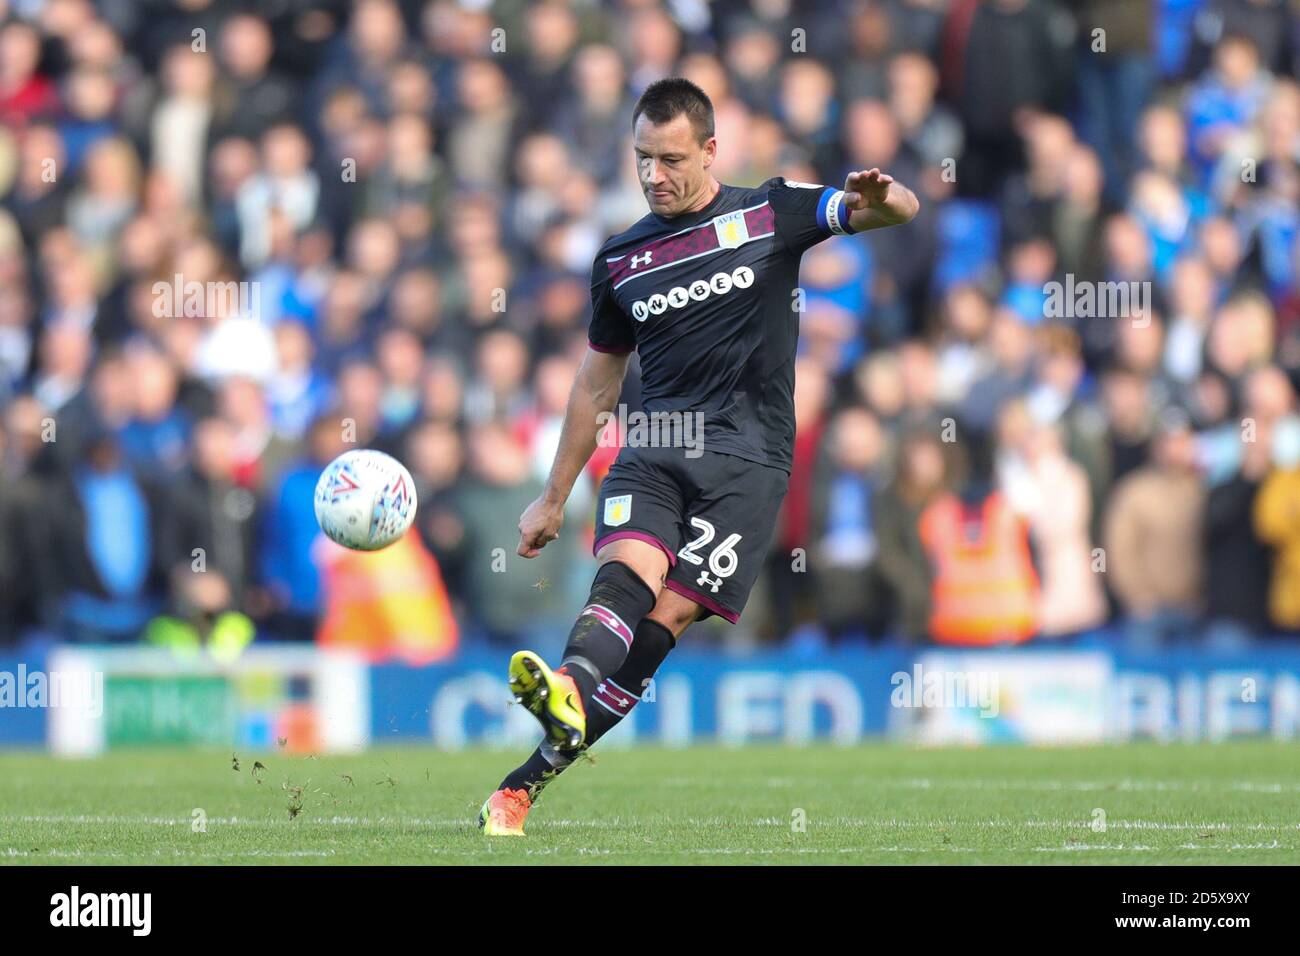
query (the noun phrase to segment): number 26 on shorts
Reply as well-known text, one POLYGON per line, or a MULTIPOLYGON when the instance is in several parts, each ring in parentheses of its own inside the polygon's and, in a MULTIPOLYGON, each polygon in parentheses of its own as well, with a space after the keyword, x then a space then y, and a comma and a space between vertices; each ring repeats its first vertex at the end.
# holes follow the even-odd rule
MULTIPOLYGON (((713 593, 717 593, 725 579, 734 574, 738 564, 738 556, 733 547, 743 538, 739 533, 733 533, 717 544, 709 554, 707 566, 717 580, 710 579, 707 571, 702 571, 697 584, 710 586, 713 593)), ((712 523, 700 517, 691 517, 690 524, 700 532, 699 536, 683 547, 678 553, 678 557, 694 565, 705 565, 705 558, 697 553, 711 543, 716 535, 716 529, 712 523)))

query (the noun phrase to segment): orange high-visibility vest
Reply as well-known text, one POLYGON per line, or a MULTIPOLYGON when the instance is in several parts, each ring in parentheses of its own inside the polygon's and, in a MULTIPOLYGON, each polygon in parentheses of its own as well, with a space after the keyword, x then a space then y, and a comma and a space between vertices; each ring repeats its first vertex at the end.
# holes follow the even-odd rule
POLYGON ((413 530, 388 547, 374 552, 352 551, 319 536, 316 542, 323 571, 324 611, 317 640, 321 646, 353 648, 378 661, 395 657, 414 664, 430 663, 450 656, 458 646, 458 630, 437 562, 413 530))
POLYGON ((1036 631, 1038 579, 1031 560, 1026 526, 996 491, 981 504, 977 535, 970 537, 959 499, 950 493, 931 503, 920 516, 920 535, 934 570, 929 626, 931 635, 937 643, 960 645, 984 645, 1028 640, 1036 631))

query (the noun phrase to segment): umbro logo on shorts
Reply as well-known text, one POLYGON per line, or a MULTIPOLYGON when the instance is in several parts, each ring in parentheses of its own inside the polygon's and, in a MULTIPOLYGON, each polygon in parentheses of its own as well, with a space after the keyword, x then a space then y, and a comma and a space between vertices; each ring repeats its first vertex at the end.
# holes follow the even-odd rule
POLYGON ((741 266, 730 272, 722 271, 716 273, 707 280, 699 279, 686 286, 677 286, 664 293, 657 293, 644 300, 633 302, 631 309, 633 318, 644 323, 650 315, 661 315, 669 309, 680 309, 692 301, 702 301, 715 294, 724 295, 737 288, 746 289, 753 285, 755 278, 754 270, 747 266, 741 266))

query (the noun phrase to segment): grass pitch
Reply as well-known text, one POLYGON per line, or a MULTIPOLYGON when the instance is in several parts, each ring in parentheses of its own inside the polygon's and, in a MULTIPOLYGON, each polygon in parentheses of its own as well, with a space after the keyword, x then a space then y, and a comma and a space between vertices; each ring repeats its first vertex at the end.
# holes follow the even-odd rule
POLYGON ((526 839, 484 838, 474 826, 480 803, 523 752, 442 753, 423 749, 379 749, 354 757, 306 757, 288 754, 158 751, 119 752, 93 761, 67 761, 34 754, 0 755, 0 862, 106 864, 500 864, 504 863, 737 864, 1041 864, 1300 863, 1300 746, 1253 742, 1210 745, 1135 745, 1062 750, 1015 748, 920 750, 884 744, 845 748, 788 749, 779 747, 609 750, 573 767, 548 789, 529 817, 526 839))

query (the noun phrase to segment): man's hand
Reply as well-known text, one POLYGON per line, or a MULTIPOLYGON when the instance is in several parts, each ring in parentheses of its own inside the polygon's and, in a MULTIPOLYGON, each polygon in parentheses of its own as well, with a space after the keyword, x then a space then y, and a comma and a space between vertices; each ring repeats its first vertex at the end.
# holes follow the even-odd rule
POLYGON ((518 524, 521 535, 517 553, 526 558, 535 558, 547 544, 557 538, 564 518, 563 504, 556 504, 543 496, 532 502, 523 513, 518 524))
POLYGON ((919 201, 911 190, 877 168, 870 169, 850 173, 846 180, 843 199, 844 207, 849 210, 848 220, 852 230, 856 232, 909 222, 919 212, 919 201))
POLYGON ((846 206, 852 210, 862 210, 882 206, 886 201, 893 178, 877 168, 850 173, 846 180, 844 200, 846 206))

